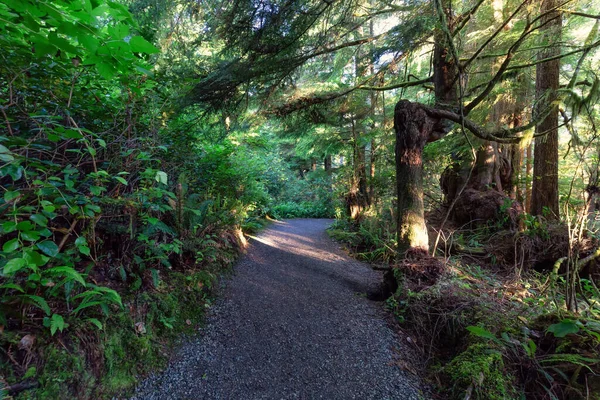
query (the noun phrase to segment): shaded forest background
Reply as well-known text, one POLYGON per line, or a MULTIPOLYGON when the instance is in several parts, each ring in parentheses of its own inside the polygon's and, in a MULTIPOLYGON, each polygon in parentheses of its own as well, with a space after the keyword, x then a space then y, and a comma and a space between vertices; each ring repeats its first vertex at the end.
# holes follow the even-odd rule
POLYGON ((599 182, 600 6, 591 0, 387 1, 247 0, 231 1, 95 0, 0 0, 0 213, 0 393, 17 398, 107 398, 130 390, 138 378, 165 364, 174 339, 200 325, 218 276, 229 269, 251 236, 272 219, 300 217, 336 218, 330 232, 357 257, 384 271, 382 290, 376 296, 393 314, 424 361, 404 367, 427 378, 440 398, 600 399, 600 355, 599 182))

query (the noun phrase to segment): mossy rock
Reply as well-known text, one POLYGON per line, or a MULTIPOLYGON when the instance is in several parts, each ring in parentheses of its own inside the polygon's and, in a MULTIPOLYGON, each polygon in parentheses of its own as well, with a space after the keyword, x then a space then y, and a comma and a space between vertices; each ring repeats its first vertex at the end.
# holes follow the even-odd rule
POLYGON ((444 372, 449 376, 452 381, 452 398, 461 399, 465 398, 465 393, 471 392, 471 399, 492 400, 501 400, 515 398, 514 379, 506 370, 501 353, 485 344, 479 343, 470 346, 463 352, 458 355, 448 364, 444 368, 444 372))

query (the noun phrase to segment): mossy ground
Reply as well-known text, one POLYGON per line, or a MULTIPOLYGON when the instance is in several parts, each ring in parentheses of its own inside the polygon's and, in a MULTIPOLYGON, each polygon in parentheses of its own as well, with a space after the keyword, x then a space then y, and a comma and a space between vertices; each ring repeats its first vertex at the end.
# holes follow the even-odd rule
POLYGON ((431 381, 441 398, 482 400, 495 399, 600 399, 600 326, 598 309, 591 306, 597 299, 593 293, 588 293, 589 304, 581 302, 582 313, 575 315, 566 311, 560 280, 552 289, 548 285, 548 274, 540 274, 526 267, 515 271, 514 264, 499 264, 500 257, 495 252, 481 251, 488 246, 496 246, 495 240, 500 233, 494 233, 488 238, 480 232, 476 236, 469 236, 468 232, 458 235, 469 247, 461 247, 462 253, 453 256, 448 249, 445 258, 409 257, 395 264, 393 260, 394 241, 370 228, 368 221, 349 230, 349 223, 338 223, 339 227, 330 231, 331 236, 342 242, 358 258, 391 265, 398 282, 398 290, 385 303, 425 361, 420 365, 423 376, 431 381), (563 337, 555 337, 547 328, 567 318, 582 324, 580 329, 563 337), (436 262, 443 265, 441 274, 436 262))
POLYGON ((214 286, 217 281, 219 272, 226 270, 231 264, 214 266, 212 273, 205 269, 190 269, 186 271, 168 271, 156 287, 147 287, 123 296, 124 309, 114 310, 102 320, 103 330, 81 323, 51 337, 48 332, 40 331, 35 334, 35 342, 30 354, 18 349, 22 335, 17 331, 1 335, 0 344, 5 353, 14 352, 10 357, 1 357, 0 370, 8 385, 24 381, 36 381, 38 387, 16 394, 14 399, 101 399, 125 394, 132 389, 139 378, 165 366, 178 338, 184 333, 193 333, 202 324, 206 309, 211 304, 214 286))

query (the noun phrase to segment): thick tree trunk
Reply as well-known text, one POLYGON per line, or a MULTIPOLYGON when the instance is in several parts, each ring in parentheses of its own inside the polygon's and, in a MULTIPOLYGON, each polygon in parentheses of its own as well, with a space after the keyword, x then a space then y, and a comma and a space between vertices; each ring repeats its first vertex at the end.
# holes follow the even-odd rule
POLYGON ((326 172, 330 172, 332 169, 332 159, 330 155, 329 155, 324 158, 324 169, 326 172))
POLYGON ((399 253, 403 253, 412 248, 428 251, 429 247, 428 236, 424 214, 422 164, 422 152, 425 145, 433 135, 439 121, 430 118, 419 105, 402 99, 396 104, 394 118, 394 127, 396 134, 396 175, 398 199, 397 229, 399 253))
MULTIPOLYGON (((396 175, 398 202, 397 207, 397 228, 398 250, 400 254, 404 253, 409 249, 416 249, 429 252, 428 234, 424 214, 423 191, 422 151, 426 143, 440 138, 448 131, 441 120, 429 117, 419 105, 406 100, 400 100, 396 105, 394 113, 394 127, 396 134, 396 175)), ((434 71, 433 78, 436 101, 436 106, 440 108, 454 108, 457 103, 457 91, 454 85, 457 69, 452 56, 449 51, 448 38, 441 30, 436 30, 435 35, 435 40, 433 62, 434 71)), ((451 32, 453 25, 453 20, 450 0, 442 0, 442 7, 448 27, 451 32)))
POLYGON ((362 213, 368 206, 367 180, 366 177, 366 153, 365 146, 360 143, 360 135, 356 127, 355 121, 352 119, 353 149, 353 175, 350 190, 346 198, 347 209, 350 215, 351 219, 355 220, 359 219, 362 213))
POLYGON ((369 179, 368 200, 369 204, 373 204, 375 195, 375 185, 376 159, 376 144, 374 139, 372 139, 370 145, 369 171, 369 179))
MULTIPOLYGON (((556 101, 559 84, 560 60, 556 59, 539 64, 536 69, 536 96, 538 100, 537 114, 541 114, 551 106, 551 111, 536 127, 536 134, 544 133, 544 136, 536 137, 534 148, 534 163, 531 214, 536 215, 546 214, 545 209, 549 211, 547 217, 557 219, 559 216, 558 179, 558 105, 552 104, 556 101)), ((560 54, 560 47, 562 18, 559 11, 551 11, 542 19, 542 23, 548 22, 543 28, 543 37, 550 43, 539 55, 540 60, 560 54)), ((542 0, 541 12, 547 12, 559 6, 558 0, 542 0)))

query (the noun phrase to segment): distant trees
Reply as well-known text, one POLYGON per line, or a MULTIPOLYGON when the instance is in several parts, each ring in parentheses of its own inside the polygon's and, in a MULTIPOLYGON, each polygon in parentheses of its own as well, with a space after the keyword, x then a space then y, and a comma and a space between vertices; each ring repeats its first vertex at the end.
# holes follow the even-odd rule
POLYGON ((215 68, 200 77, 187 97, 190 102, 219 107, 235 104, 253 105, 270 116, 286 120, 291 116, 327 130, 327 143, 319 135, 307 136, 302 125, 286 124, 286 129, 304 135, 303 142, 314 140, 309 159, 319 159, 339 155, 345 160, 343 180, 345 201, 352 217, 357 218, 378 199, 375 182, 383 182, 395 169, 395 220, 400 252, 410 248, 428 249, 422 168, 424 147, 454 130, 453 143, 461 142, 462 149, 452 149, 455 175, 444 206, 453 206, 462 192, 483 193, 494 198, 491 207, 497 211, 504 200, 531 202, 531 214, 558 216, 558 104, 561 94, 571 96, 559 86, 560 59, 586 58, 599 44, 593 34, 584 44, 572 39, 568 52, 562 53, 561 24, 562 14, 586 20, 598 19, 593 6, 586 8, 578 3, 559 4, 551 0, 508 0, 489 3, 479 0, 462 3, 445 0, 412 3, 359 1, 339 3, 299 0, 280 3, 241 2, 238 8, 226 6, 207 23, 207 29, 222 41, 215 68), (392 104, 396 104, 394 115, 395 144, 386 136, 385 115, 392 104), (535 157, 525 150, 533 139, 535 143, 535 157), (529 172, 533 163, 533 189, 530 195, 529 172), (386 102, 379 106, 377 93, 385 93, 386 102), (395 165, 389 164, 392 150, 396 153, 395 165), (532 74, 537 74, 534 94, 532 74))

